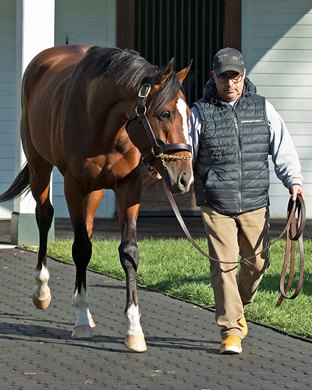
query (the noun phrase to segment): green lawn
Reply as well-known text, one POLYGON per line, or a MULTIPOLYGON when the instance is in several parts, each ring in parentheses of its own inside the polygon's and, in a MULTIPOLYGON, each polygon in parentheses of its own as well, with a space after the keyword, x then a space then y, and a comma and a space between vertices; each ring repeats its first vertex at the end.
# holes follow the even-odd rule
MULTIPOLYGON (((139 242, 140 260, 138 275, 138 284, 147 288, 187 300, 211 309, 214 305, 212 289, 210 284, 208 260, 197 252, 186 239, 163 239, 161 240, 144 240, 139 242)), ((280 307, 276 307, 276 303, 279 297, 279 282, 285 246, 285 241, 281 240, 273 244, 271 251, 271 264, 261 283, 255 302, 246 307, 246 316, 248 320, 253 320, 279 329, 285 332, 312 339, 312 318, 311 314, 312 300, 312 240, 305 240, 304 244, 305 250, 305 276, 303 290, 295 300, 285 300, 280 307)), ((94 240, 93 245, 93 253, 89 268, 119 279, 124 280, 124 274, 118 258, 118 240, 94 240)), ((71 262, 71 241, 56 241, 49 244, 48 254, 65 262, 71 262)), ((201 239, 196 242, 205 250, 207 246, 205 239, 201 239)))

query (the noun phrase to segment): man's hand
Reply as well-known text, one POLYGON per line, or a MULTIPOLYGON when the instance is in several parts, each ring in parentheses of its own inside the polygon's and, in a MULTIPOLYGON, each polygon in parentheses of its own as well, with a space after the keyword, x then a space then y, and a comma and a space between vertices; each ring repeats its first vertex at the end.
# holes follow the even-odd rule
POLYGON ((304 201, 306 196, 305 191, 303 187, 297 184, 293 184, 295 185, 291 186, 289 191, 290 191, 292 199, 294 202, 297 198, 297 195, 301 195, 304 201))

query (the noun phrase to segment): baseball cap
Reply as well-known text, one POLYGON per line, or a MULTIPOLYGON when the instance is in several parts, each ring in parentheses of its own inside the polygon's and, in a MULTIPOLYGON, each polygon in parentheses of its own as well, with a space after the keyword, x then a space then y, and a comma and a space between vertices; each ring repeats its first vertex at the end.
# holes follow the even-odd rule
POLYGON ((241 74, 244 70, 244 60, 242 54, 237 50, 233 48, 225 48, 218 51, 215 55, 213 59, 213 68, 217 76, 218 76, 227 71, 234 71, 241 74))

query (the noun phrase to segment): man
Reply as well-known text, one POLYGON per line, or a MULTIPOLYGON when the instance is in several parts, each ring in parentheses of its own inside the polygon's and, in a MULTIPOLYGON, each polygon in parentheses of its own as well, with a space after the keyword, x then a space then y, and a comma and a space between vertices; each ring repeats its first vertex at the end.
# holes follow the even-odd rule
POLYGON ((256 93, 256 88, 247 77, 242 54, 232 47, 219 50, 214 57, 212 75, 204 89, 204 97, 193 105, 190 123, 190 136, 193 146, 194 170, 194 186, 197 204, 200 208, 207 236, 210 260, 211 280, 215 298, 216 322, 221 328, 221 336, 220 353, 242 353, 241 340, 249 333, 244 314, 244 306, 252 302, 262 277, 269 264, 267 245, 269 241, 269 173, 268 156, 272 155, 276 175, 289 190, 294 201, 299 193, 304 198, 303 180, 298 156, 285 124, 280 116, 266 99, 256 93), (238 267, 239 256, 242 260, 238 267))

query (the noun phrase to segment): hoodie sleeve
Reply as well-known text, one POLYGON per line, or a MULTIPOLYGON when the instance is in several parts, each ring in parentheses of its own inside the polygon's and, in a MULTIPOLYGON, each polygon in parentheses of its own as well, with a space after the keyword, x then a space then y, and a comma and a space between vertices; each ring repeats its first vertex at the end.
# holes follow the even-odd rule
POLYGON ((284 121, 275 109, 271 103, 266 100, 266 112, 271 135, 270 142, 270 152, 274 166, 275 172, 277 176, 282 182, 285 187, 289 189, 292 185, 297 184, 303 187, 303 177, 301 173, 301 167, 298 155, 288 130, 284 121))
POLYGON ((189 122, 189 141, 192 146, 192 154, 193 166, 197 160, 197 156, 199 147, 199 138, 201 130, 201 121, 200 114, 198 110, 194 105, 191 109, 191 114, 189 122))

